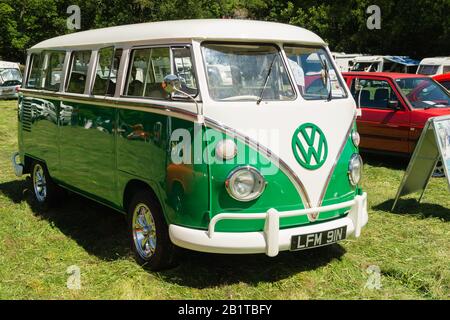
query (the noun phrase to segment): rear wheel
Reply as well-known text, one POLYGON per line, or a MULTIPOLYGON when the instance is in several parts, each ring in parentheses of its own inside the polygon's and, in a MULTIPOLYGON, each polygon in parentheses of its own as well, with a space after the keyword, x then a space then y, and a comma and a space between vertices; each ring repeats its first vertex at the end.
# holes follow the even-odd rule
POLYGON ((168 232, 168 227, 165 221, 159 204, 150 192, 145 191, 141 191, 134 196, 128 210, 128 218, 129 232, 131 240, 131 247, 137 262, 153 271, 156 271, 170 267, 174 265, 176 248, 170 240, 168 232))
POLYGON ((31 168, 31 178, 32 186, 34 197, 40 207, 46 208, 54 205, 56 202, 58 194, 58 188, 51 178, 45 164, 39 161, 33 161, 31 168))

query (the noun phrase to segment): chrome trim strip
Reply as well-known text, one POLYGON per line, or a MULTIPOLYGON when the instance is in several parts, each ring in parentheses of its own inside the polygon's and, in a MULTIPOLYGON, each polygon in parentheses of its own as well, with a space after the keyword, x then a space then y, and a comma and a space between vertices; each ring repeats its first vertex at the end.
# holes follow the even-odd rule
POLYGON ((160 104, 156 104, 145 101, 139 102, 110 97, 104 98, 93 97, 74 94, 65 94, 54 92, 46 92, 44 93, 39 90, 22 89, 19 91, 32 97, 47 99, 55 99, 57 100, 75 103, 82 103, 112 108, 134 110, 165 115, 191 121, 196 122, 197 118, 197 114, 189 111, 160 104))

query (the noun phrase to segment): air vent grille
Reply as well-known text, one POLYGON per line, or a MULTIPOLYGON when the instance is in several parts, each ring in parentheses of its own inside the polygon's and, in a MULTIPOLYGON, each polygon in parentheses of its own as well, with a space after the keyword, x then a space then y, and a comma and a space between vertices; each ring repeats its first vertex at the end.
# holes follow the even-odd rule
POLYGON ((24 100, 22 103, 22 127, 24 131, 31 132, 32 115, 32 111, 31 102, 27 101, 24 100))

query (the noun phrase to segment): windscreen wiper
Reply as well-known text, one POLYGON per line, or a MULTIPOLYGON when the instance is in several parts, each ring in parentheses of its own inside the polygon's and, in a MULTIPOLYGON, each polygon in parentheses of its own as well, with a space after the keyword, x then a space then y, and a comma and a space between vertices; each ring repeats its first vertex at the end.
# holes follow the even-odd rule
POLYGON ((264 92, 267 86, 270 75, 276 58, 277 56, 277 54, 275 54, 273 59, 272 60, 267 74, 265 78, 264 85, 261 92, 259 97, 257 101, 257 105, 259 105, 263 99, 264 92))

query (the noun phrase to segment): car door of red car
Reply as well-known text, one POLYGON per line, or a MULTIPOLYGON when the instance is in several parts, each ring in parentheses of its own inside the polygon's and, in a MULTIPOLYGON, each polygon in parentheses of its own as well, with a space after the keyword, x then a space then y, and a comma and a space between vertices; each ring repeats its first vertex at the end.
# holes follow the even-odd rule
POLYGON ((369 76, 355 76, 349 84, 353 95, 358 105, 361 105, 362 116, 357 119, 358 130, 361 136, 361 142, 360 147, 364 149, 383 152, 409 153, 409 146, 408 141, 410 126, 410 114, 409 110, 399 95, 390 79, 381 77, 369 76))

